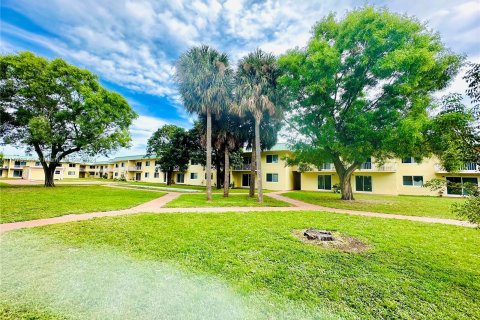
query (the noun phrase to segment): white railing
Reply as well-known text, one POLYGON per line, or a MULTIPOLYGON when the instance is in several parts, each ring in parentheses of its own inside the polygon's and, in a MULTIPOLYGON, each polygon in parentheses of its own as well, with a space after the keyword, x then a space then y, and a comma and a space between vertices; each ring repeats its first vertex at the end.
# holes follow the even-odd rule
POLYGON ((134 166, 132 167, 127 167, 127 171, 141 171, 142 169, 142 167, 140 166, 134 166))
MULTIPOLYGON (((459 170, 458 172, 463 173, 476 173, 480 172, 480 166, 479 166, 475 163, 465 163, 459 170)), ((435 171, 435 172, 440 173, 447 173, 448 171, 439 163, 438 163, 434 165, 435 171)))
POLYGON ((374 163, 370 162, 365 162, 360 166, 359 171, 383 172, 396 172, 397 170, 397 164, 395 163, 385 163, 382 165, 378 165, 374 163))
POLYGON ((250 171, 251 169, 251 164, 240 164, 242 165, 237 165, 232 167, 232 170, 235 171, 250 171))

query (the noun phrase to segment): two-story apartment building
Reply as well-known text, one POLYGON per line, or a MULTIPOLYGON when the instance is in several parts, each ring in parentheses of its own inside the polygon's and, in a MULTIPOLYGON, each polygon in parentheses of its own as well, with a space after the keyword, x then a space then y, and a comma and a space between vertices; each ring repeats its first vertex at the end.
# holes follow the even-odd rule
MULTIPOLYGON (((403 159, 393 159, 381 165, 370 159, 363 163, 360 168, 354 172, 352 179, 353 192, 360 193, 399 195, 437 195, 422 185, 432 179, 437 178, 458 183, 480 183, 480 168, 475 164, 471 163, 467 164, 458 172, 453 173, 445 171, 435 158, 427 159, 417 164, 413 156, 403 159)), ((333 163, 325 163, 321 167, 310 171, 302 172, 295 166, 286 166, 285 157, 292 153, 286 144, 279 143, 270 150, 261 153, 262 169, 262 179, 264 188, 271 190, 300 190, 326 192, 332 192, 335 184, 340 182, 333 163)), ((157 158, 138 155, 114 158, 108 161, 92 163, 63 162, 55 173, 55 179, 96 177, 116 180, 139 181, 163 183, 167 182, 166 174, 157 168, 157 158)), ((0 177, 19 178, 34 180, 44 180, 43 171, 39 162, 33 157, 5 156, 3 165, 0 172, 0 177)), ((206 185, 206 175, 205 168, 199 164, 191 163, 185 172, 174 171, 173 179, 176 184, 197 185, 206 185)), ((242 165, 231 168, 231 182, 235 188, 248 188, 250 183, 250 172, 251 152, 247 151, 243 153, 244 161, 242 165)), ((463 190, 456 188, 447 188, 445 195, 461 195, 463 190)), ((213 169, 212 181, 216 182, 216 173, 213 169)))

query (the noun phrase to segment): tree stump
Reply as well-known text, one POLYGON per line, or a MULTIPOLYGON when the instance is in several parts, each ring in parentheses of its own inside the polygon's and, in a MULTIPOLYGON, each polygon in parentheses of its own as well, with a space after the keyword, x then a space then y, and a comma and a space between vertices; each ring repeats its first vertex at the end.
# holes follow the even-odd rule
POLYGON ((304 237, 305 236, 310 240, 329 241, 334 241, 334 238, 331 232, 323 230, 312 229, 311 227, 311 229, 307 229, 304 233, 304 237))

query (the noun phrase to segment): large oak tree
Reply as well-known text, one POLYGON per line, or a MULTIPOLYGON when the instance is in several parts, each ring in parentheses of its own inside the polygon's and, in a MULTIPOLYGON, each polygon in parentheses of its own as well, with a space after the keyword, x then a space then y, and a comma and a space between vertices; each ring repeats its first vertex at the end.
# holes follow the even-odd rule
POLYGON ((87 70, 73 66, 60 59, 47 60, 27 51, 18 54, 0 55, 0 107, 1 125, 0 130, 2 143, 22 145, 36 151, 45 173, 45 187, 54 186, 54 174, 56 166, 66 157, 80 151, 89 155, 101 154, 106 155, 121 147, 127 147, 131 139, 128 129, 137 115, 121 95, 107 90, 100 85, 97 77, 87 70))
POLYGON ((284 74, 280 81, 291 96, 289 123, 299 134, 294 144, 297 162, 304 162, 317 165, 333 162, 341 182, 342 200, 354 199, 350 181, 353 172, 371 156, 380 162, 390 157, 422 156, 423 125, 428 119, 427 109, 430 104, 432 93, 446 87, 461 65, 462 57, 447 50, 438 35, 413 18, 369 7, 347 13, 343 19, 336 19, 334 15, 329 15, 314 26, 312 37, 305 49, 291 50, 278 60, 284 74))

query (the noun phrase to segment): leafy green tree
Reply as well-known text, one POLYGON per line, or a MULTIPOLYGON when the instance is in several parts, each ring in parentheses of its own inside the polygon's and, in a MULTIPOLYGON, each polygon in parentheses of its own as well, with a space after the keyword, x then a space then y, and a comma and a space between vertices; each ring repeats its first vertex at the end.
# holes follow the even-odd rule
POLYGON ((98 78, 87 70, 73 66, 60 59, 47 60, 27 51, 17 54, 0 56, 0 114, 2 115, 1 136, 2 143, 26 146, 28 150, 33 149, 37 154, 45 172, 45 187, 54 187, 54 170, 63 158, 81 151, 88 155, 102 154, 106 156, 112 151, 128 146, 131 139, 128 129, 132 122, 137 116, 122 95, 104 89, 98 82, 98 78))
POLYGON ((442 43, 438 35, 413 18, 391 13, 384 9, 376 10, 372 6, 349 12, 342 20, 336 20, 332 13, 314 26, 312 37, 306 48, 291 50, 278 60, 284 74, 279 80, 288 92, 291 100, 289 122, 298 135, 297 140, 292 142, 295 150, 295 161, 319 165, 333 162, 340 181, 341 199, 352 200, 351 175, 367 158, 374 157, 379 163, 389 158, 413 155, 420 157, 424 155, 422 130, 428 121, 427 108, 430 103, 432 93, 446 87, 461 65, 463 58, 450 52, 442 43))
POLYGON ((151 156, 155 156, 159 158, 156 162, 157 167, 163 172, 167 173, 167 185, 174 183, 173 178, 173 172, 176 170, 184 173, 187 170, 190 159, 190 150, 195 148, 193 140, 188 132, 182 128, 174 125, 165 125, 156 131, 155 131, 148 141, 147 146, 147 155, 151 156))
POLYGON ((255 143, 254 144, 256 168, 258 184, 258 201, 263 202, 262 174, 260 153, 261 147, 260 127, 265 113, 272 115, 278 112, 280 100, 280 93, 278 89, 277 80, 280 75, 280 71, 277 66, 276 59, 272 54, 266 53, 259 49, 257 49, 239 61, 235 79, 238 113, 243 116, 249 113, 253 116, 254 122, 255 143))
POLYGON ((211 180, 212 158, 212 113, 219 113, 227 106, 231 104, 232 73, 227 55, 219 52, 207 46, 204 45, 199 47, 193 47, 181 56, 176 65, 176 79, 184 106, 190 113, 206 114, 207 129, 206 138, 206 163, 207 185, 207 200, 211 201, 212 185, 211 180))

